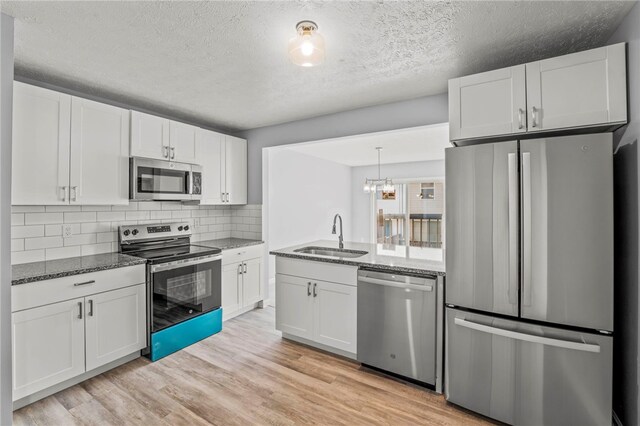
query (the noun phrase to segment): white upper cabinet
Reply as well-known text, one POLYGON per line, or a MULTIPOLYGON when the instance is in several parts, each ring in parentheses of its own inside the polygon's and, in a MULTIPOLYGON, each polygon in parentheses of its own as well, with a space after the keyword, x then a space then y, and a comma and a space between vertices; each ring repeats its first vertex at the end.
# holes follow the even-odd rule
POLYGON ((226 182, 227 202, 231 204, 247 204, 247 140, 230 136, 226 136, 225 152, 226 164, 226 182))
POLYGON ((626 50, 624 43, 613 45, 531 63, 450 80, 449 85, 450 140, 457 140, 505 136, 564 129, 607 126, 624 124, 627 120, 626 79, 626 50))
POLYGON ((14 81, 12 168, 12 204, 17 205, 43 204, 47 205, 68 204, 69 168, 71 112, 71 96, 69 95, 14 81))
POLYGON ((202 193, 201 204, 205 205, 210 204, 222 204, 226 201, 225 190, 225 135, 216 132, 200 129, 197 136, 196 145, 196 155, 202 166, 202 193))
POLYGON ((116 205, 129 203, 128 187, 129 147, 129 111, 124 109, 80 98, 73 97, 72 103, 71 149, 70 174, 70 204, 83 204, 87 205, 104 204, 116 205))
POLYGON ((136 111, 131 111, 131 146, 130 150, 131 156, 143 157, 147 158, 199 164, 196 160, 196 136, 198 127, 136 111))
POLYGON ((135 111, 131 111, 131 147, 130 152, 131 156, 135 156, 163 160, 168 160, 170 155, 169 128, 169 120, 167 119, 135 111))
POLYGON ((196 135, 199 129, 194 126, 174 121, 170 121, 170 160, 187 163, 200 164, 200 163, 196 158, 196 135))
POLYGON ((203 195, 201 201, 201 205, 212 204, 247 204, 247 140, 225 135, 200 128, 196 140, 196 157, 203 168, 203 195))
POLYGON ((453 140, 526 132, 526 121, 525 66, 520 65, 455 79, 449 81, 449 103, 450 137, 453 140))
POLYGON ((557 129, 614 123, 627 122, 626 97, 625 43, 614 45, 526 64, 527 86, 527 97, 529 121, 528 131, 557 129))
POLYGON ((123 109, 26 84, 14 82, 14 115, 12 167, 12 205, 43 205, 84 204, 99 205, 128 204, 129 111, 123 109))

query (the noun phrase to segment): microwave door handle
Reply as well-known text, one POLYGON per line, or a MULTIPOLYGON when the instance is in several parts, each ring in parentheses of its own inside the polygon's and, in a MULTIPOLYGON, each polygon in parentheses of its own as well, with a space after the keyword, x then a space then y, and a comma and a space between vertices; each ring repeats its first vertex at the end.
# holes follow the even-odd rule
POLYGON ((188 188, 187 194, 191 195, 193 194, 193 172, 187 172, 188 188))

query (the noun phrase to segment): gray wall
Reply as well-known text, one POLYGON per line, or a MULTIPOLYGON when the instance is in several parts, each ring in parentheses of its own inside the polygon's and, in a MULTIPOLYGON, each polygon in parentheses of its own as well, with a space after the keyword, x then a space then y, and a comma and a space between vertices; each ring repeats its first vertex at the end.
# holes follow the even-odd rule
POLYGON ((638 193, 638 140, 640 136, 640 4, 636 4, 609 41, 609 43, 628 42, 628 58, 629 125, 615 133, 614 144, 615 245, 614 250, 615 261, 614 378, 614 410, 625 425, 640 425, 640 414, 637 409, 640 404, 638 386, 639 381, 638 338, 639 323, 638 308, 640 302, 638 290, 639 262, 638 242, 640 237, 638 224, 639 216, 638 193))
POLYGON ((1 13, 0 18, 0 425, 10 425, 12 421, 12 377, 11 354, 11 264, 10 259, 11 171, 12 110, 13 100, 13 79, 14 59, 13 55, 14 31, 14 25, 13 18, 1 13))
POLYGON ((248 203, 253 204, 262 204, 262 149, 266 147, 338 137, 405 128, 448 122, 448 100, 446 94, 432 96, 369 107, 277 125, 248 130, 238 133, 238 136, 248 139, 248 203))

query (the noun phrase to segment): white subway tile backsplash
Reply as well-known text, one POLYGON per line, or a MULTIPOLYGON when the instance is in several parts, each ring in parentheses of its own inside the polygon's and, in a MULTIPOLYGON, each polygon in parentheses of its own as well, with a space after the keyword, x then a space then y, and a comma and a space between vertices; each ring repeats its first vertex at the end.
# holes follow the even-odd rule
POLYGON ((12 239, 11 242, 11 251, 23 251, 24 249, 24 239, 12 239))
POLYGON ((46 260, 52 260, 64 258, 74 257, 81 256, 81 246, 73 246, 69 247, 64 247, 48 248, 45 252, 46 260))
POLYGON ((71 246, 91 244, 95 244, 97 240, 97 237, 95 233, 91 234, 81 234, 72 236, 64 239, 64 246, 71 246))
POLYGON ((28 213, 45 212, 45 206, 12 206, 12 212, 15 213, 28 213))
POLYGON ((83 255, 118 251, 118 226, 155 223, 187 222, 193 229, 192 242, 231 237, 261 239, 261 206, 212 206, 184 205, 179 202, 133 202, 128 206, 12 206, 12 263, 21 263, 78 256, 83 255), (71 237, 63 238, 63 224, 71 227, 71 237), (195 228, 195 220, 199 220, 199 226, 195 228))
POLYGON ((124 221, 125 219, 125 212, 117 211, 119 212, 97 212, 97 221, 99 222, 103 222, 124 221))
POLYGON ((17 251, 11 253, 12 264, 28 263, 32 262, 45 261, 45 252, 44 248, 39 250, 17 251))
POLYGON ((97 219, 96 212, 70 212, 68 213, 64 213, 64 223, 75 223, 92 222, 96 222, 97 219))
POLYGON ((62 234, 62 225, 56 224, 54 225, 45 225, 45 236, 61 236, 62 234))
POLYGON ((148 211, 127 211, 125 215, 125 218, 127 221, 132 220, 149 220, 150 212, 148 211))
POLYGON ((81 254, 82 256, 98 254, 111 252, 112 246, 111 248, 111 243, 100 243, 102 244, 81 245, 81 254))
POLYGON ((25 213, 25 225, 50 224, 63 223, 63 213, 25 213))
POLYGON ((22 213, 12 213, 11 216, 11 225, 14 226, 24 225, 24 214, 22 213))
POLYGON ((58 247, 62 246, 62 237, 48 237, 26 238, 25 241, 25 250, 32 250, 49 248, 58 247))
POLYGON ((72 206, 68 205, 62 205, 60 206, 46 206, 45 209, 46 212, 54 212, 52 213, 61 212, 77 212, 81 211, 81 206, 75 205, 72 206))
POLYGON ((11 238, 22 238, 37 237, 41 237, 45 235, 45 225, 31 225, 29 226, 12 226, 11 231, 11 238))

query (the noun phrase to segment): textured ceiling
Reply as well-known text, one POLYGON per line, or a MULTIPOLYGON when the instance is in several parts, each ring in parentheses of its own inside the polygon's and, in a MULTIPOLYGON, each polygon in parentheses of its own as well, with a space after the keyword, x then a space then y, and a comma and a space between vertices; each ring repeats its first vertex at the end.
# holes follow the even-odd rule
POLYGON ((630 2, 391 2, 379 0, 374 2, 272 1, 250 2, 59 2, 1 1, 2 11, 16 17, 16 74, 104 97, 190 121, 230 129, 247 129, 361 107, 446 92, 446 79, 602 45, 634 4, 630 2), (308 70, 289 63, 286 52, 288 39, 295 34, 294 24, 303 19, 315 20, 326 41, 326 63, 308 70))
POLYGON ((376 147, 382 147, 380 164, 390 164, 420 161, 444 160, 444 149, 451 146, 449 139, 449 128, 448 123, 434 125, 417 127, 385 132, 379 132, 320 141, 290 145, 285 145, 275 149, 290 149, 311 156, 354 167, 377 164, 378 159, 376 147))

